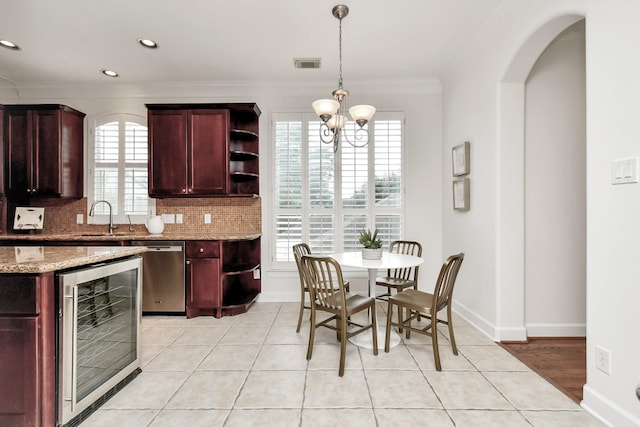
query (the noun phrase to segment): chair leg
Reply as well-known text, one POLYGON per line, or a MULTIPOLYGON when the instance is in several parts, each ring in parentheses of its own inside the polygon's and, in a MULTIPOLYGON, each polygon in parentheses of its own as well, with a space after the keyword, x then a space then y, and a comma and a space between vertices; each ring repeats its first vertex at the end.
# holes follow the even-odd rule
POLYGON ((347 323, 346 318, 340 317, 340 327, 342 331, 341 335, 340 346, 341 346, 340 353, 339 375, 341 378, 344 374, 345 366, 347 333, 346 332, 347 323))
MULTIPOLYGON (((421 316, 420 312, 417 312, 417 318, 416 318, 418 322, 421 321, 421 316)), ((418 288, 417 284, 414 284, 413 289, 417 291, 418 289, 418 288)))
POLYGON ((377 329, 377 320, 376 313, 375 298, 374 300, 372 310, 372 328, 373 350, 373 354, 376 355, 378 354, 378 350, 377 329))
MULTIPOLYGON (((406 307, 406 310, 407 326, 405 335, 407 339, 410 339, 411 329, 411 318, 412 314, 410 309, 406 307)), ((404 309, 399 307, 399 312, 398 314, 400 323, 404 325, 404 315, 402 311, 404 309)))
POLYGON ((447 307, 447 317, 450 340, 452 347, 454 355, 458 355, 458 353, 454 335, 454 333, 452 321, 451 308, 451 307, 450 303, 447 307))
POLYGON ((314 338, 316 326, 315 321, 316 323, 316 315, 315 310, 312 302, 311 311, 310 328, 308 348, 307 355, 307 360, 311 360, 312 357, 313 347, 314 338))
POLYGON ((296 333, 299 333, 301 326, 302 319, 305 306, 304 307, 305 301, 305 293, 306 293, 304 289, 301 289, 301 297, 299 315, 296 331, 296 333))
POLYGON ((391 299, 388 300, 387 318, 386 323, 385 344, 384 351, 388 353, 389 352, 390 344, 391 323, 393 308, 393 304, 391 299))
POLYGON ((432 323, 431 331, 432 343, 434 355, 435 366, 437 371, 441 371, 441 367, 439 351, 438 343, 437 328, 437 319, 436 315, 431 315, 431 325, 432 323))
POLYGON ((398 333, 401 334, 403 333, 403 317, 401 313, 402 313, 403 308, 399 305, 398 306, 398 333))

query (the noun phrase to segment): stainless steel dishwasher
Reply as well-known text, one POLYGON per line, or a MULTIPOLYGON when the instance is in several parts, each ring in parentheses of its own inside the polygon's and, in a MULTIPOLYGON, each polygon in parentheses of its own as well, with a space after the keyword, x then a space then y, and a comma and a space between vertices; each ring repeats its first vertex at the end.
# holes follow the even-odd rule
POLYGON ((134 241, 133 245, 147 246, 147 252, 141 254, 143 259, 142 312, 147 313, 185 314, 185 241, 134 241))

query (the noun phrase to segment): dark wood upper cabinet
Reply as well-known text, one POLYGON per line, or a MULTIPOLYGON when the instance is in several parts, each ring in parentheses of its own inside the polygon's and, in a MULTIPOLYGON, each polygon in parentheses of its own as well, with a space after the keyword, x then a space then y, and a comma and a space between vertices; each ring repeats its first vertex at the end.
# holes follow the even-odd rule
POLYGON ((83 124, 85 114, 64 105, 50 105, 5 105, 4 124, 5 145, 6 191, 10 198, 22 198, 26 196, 37 196, 83 198, 84 129, 83 124))
POLYGON ((259 194, 258 183, 258 120, 260 112, 255 104, 148 104, 149 148, 150 157, 149 166, 149 194, 153 197, 207 197, 230 196, 253 196, 259 194))
MULTIPOLYGON (((0 153, 0 199, 4 194, 6 190, 4 183, 4 146, 0 153)), ((0 105, 0 137, 4 139, 5 138, 4 131, 4 105, 0 105)), ((0 222, 2 222, 2 219, 0 219, 0 222)), ((0 225, 0 229, 2 228, 0 225)))

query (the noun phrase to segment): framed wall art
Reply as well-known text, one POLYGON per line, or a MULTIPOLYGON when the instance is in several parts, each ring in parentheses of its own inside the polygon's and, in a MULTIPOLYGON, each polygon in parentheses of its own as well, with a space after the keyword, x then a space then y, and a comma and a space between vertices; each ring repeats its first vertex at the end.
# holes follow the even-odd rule
POLYGON ((452 166, 453 176, 461 176, 466 175, 470 173, 470 144, 467 140, 463 143, 452 148, 452 166))
POLYGON ((461 178, 453 181, 453 206, 454 210, 467 211, 470 209, 470 183, 468 178, 461 178))

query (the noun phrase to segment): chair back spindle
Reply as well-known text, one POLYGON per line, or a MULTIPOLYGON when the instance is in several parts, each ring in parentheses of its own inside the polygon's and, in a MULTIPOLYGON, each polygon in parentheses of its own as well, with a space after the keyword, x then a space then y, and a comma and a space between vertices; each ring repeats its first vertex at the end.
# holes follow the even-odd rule
POLYGON ((452 297, 454 285, 463 260, 463 256, 457 255, 448 258, 441 268, 434 292, 434 305, 433 310, 436 312, 441 310, 450 304, 452 297))

